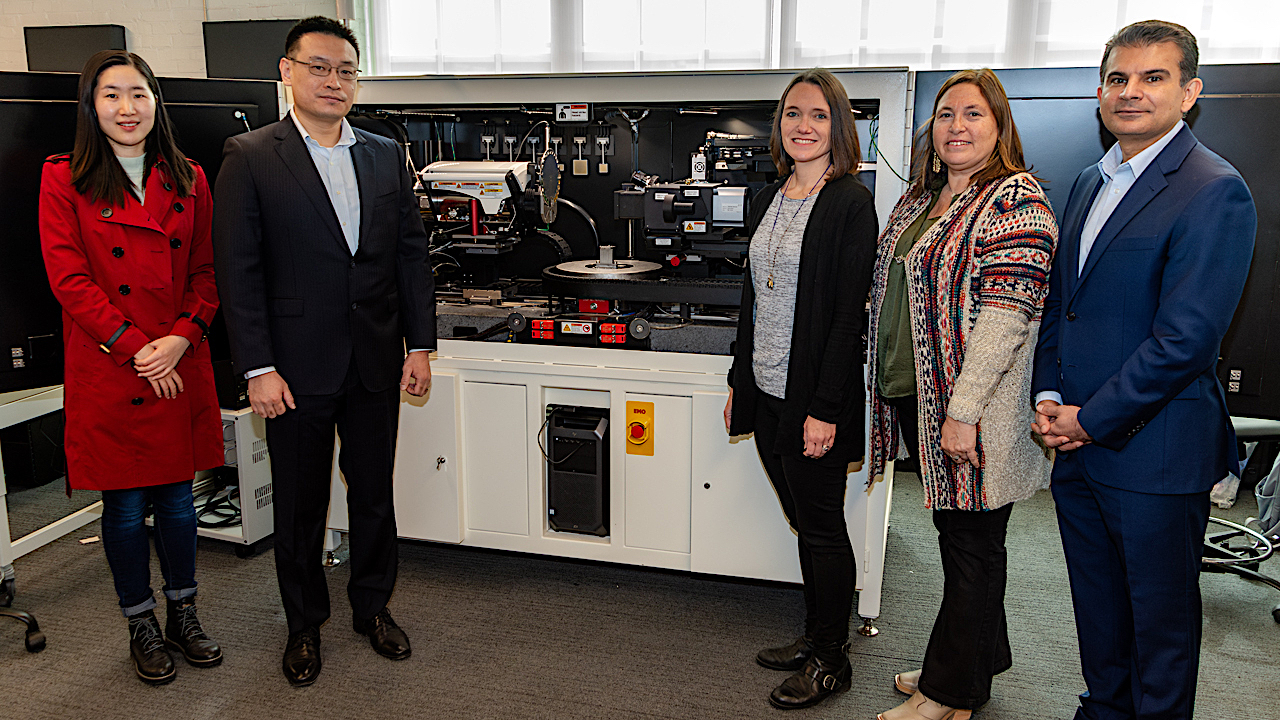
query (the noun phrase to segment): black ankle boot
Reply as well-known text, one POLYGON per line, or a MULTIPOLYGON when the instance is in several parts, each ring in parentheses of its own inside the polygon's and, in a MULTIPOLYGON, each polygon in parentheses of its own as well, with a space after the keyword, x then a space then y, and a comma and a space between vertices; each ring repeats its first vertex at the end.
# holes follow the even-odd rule
POLYGON ((130 651, 138 677, 147 684, 160 685, 172 681, 176 675, 176 669, 172 659, 166 649, 158 622, 152 609, 128 617, 130 636, 130 651))
POLYGON ((168 601, 167 621, 165 630, 166 644, 183 655, 187 662, 194 667, 212 667, 221 663, 223 658, 219 645, 205 634, 197 617, 193 596, 177 601, 168 601))
POLYGON ((770 693, 770 703, 781 709, 795 709, 813 706, 833 693, 846 691, 851 685, 851 665, 847 656, 847 643, 836 646, 817 648, 800 670, 788 678, 770 693))
POLYGON ((800 669, 813 653, 813 645, 808 636, 802 636, 786 646, 762 649, 756 656, 757 663, 766 668, 785 671, 795 671, 800 669))

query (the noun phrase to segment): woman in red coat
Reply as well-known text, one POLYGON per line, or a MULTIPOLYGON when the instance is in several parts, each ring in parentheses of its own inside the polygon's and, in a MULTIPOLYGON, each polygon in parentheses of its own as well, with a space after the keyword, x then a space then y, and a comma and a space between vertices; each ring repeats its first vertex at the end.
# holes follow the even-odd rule
POLYGON ((178 151, 156 79, 143 59, 123 50, 99 52, 87 61, 79 82, 77 127, 73 153, 48 158, 44 166, 40 199, 41 243, 51 286, 64 311, 66 446, 69 487, 103 492, 102 537, 121 607, 129 622, 130 652, 139 678, 155 685, 173 680, 176 670, 167 646, 181 652, 191 666, 208 667, 222 662, 221 648, 204 633, 194 611, 196 520, 191 493, 194 472, 223 465, 221 422, 208 348, 202 341, 217 307, 210 233, 212 202, 204 172, 178 151), (145 515, 149 505, 154 511, 156 551, 164 577, 168 612, 163 636, 155 616, 145 515))

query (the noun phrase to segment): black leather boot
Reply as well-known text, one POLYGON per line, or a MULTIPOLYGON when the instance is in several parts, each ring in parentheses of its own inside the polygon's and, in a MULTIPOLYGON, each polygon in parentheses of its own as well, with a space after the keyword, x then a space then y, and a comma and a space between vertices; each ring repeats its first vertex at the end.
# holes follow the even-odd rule
POLYGON ((219 645, 205 634, 197 617, 193 596, 176 601, 168 601, 167 621, 165 630, 166 644, 175 650, 181 652, 190 666, 205 668, 219 665, 223 658, 219 645))
POLYGON ((802 636, 786 646, 762 649, 756 656, 757 663, 766 668, 775 670, 788 671, 795 671, 800 669, 813 653, 813 644, 807 636, 802 636))
POLYGON ((817 704, 831 694, 848 690, 851 685, 851 665, 847 656, 847 644, 826 648, 815 648, 814 653, 799 670, 771 692, 770 699, 771 704, 781 709, 795 709, 809 707, 817 704))
POLYGON ((176 676, 176 669, 172 659, 166 649, 158 622, 152 609, 128 617, 130 636, 130 651, 138 677, 148 684, 159 685, 171 682, 176 676))

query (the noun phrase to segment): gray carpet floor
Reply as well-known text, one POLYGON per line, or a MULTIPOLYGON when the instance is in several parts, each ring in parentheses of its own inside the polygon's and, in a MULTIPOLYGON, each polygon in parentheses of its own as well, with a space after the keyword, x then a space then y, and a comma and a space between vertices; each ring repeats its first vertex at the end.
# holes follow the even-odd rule
MULTIPOLYGON (((324 670, 315 686, 290 689, 278 669, 286 629, 274 577, 272 550, 241 560, 229 544, 200 540, 200 608, 206 629, 224 646, 226 661, 219 668, 196 670, 180 662, 177 681, 155 689, 136 681, 127 654, 127 638, 100 543, 81 545, 76 540, 99 532, 95 523, 17 561, 18 607, 35 612, 48 637, 48 649, 36 655, 24 652, 20 624, 0 620, 0 718, 504 718, 778 718, 766 695, 784 676, 753 663, 757 648, 790 640, 798 632, 803 600, 797 587, 427 544, 401 543, 400 583, 390 608, 414 642, 414 655, 401 663, 380 658, 349 628, 345 564, 329 571, 334 619, 322 629, 324 670)), ((1014 509, 1009 535, 1010 579, 1007 602, 1015 666, 995 680, 994 699, 975 716, 984 720, 1071 719, 1081 684, 1072 612, 1051 497, 1044 492, 1014 509)), ((854 688, 814 708, 789 714, 791 718, 871 718, 902 700, 892 687, 893 673, 918 667, 940 597, 941 577, 935 535, 914 476, 900 474, 895 491, 879 637, 853 636, 854 688)), ((1280 685, 1280 628, 1269 615, 1280 593, 1231 575, 1203 575, 1205 621, 1197 719, 1275 718, 1280 685)), ((37 523, 30 515, 43 501, 11 496, 16 525, 37 523)), ((1234 509, 1213 514, 1240 521, 1253 512, 1253 499, 1246 495, 1234 509)), ((1280 561, 1268 561, 1263 572, 1280 575, 1280 561)))

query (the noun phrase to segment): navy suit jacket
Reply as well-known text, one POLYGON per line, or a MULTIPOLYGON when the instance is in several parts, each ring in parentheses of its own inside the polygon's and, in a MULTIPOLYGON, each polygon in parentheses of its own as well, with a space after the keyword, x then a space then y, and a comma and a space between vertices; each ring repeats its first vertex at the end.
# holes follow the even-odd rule
POLYGON ((1060 248, 1054 260, 1035 361, 1032 392, 1059 391, 1065 404, 1081 406, 1078 420, 1094 441, 1074 452, 1086 471, 1098 483, 1136 492, 1178 494, 1206 491, 1228 472, 1238 472, 1234 437, 1216 367, 1221 341, 1231 321, 1248 275, 1257 223, 1253 199, 1241 176, 1230 164, 1198 142, 1188 126, 1182 129, 1139 177, 1099 233, 1082 271, 1077 272, 1081 231, 1103 179, 1097 165, 1085 169, 1074 182, 1061 222, 1060 248))
POLYGON ((354 358, 363 385, 373 391, 394 387, 400 380, 406 348, 436 348, 434 285, 428 262, 428 242, 401 147, 390 140, 355 128, 356 143, 350 148, 360 194, 361 215, 358 251, 352 255, 319 173, 291 117, 227 140, 215 192, 214 243, 217 281, 237 373, 274 365, 294 394, 322 395, 338 392, 354 358))

